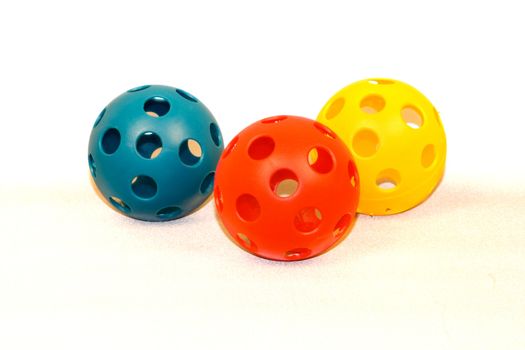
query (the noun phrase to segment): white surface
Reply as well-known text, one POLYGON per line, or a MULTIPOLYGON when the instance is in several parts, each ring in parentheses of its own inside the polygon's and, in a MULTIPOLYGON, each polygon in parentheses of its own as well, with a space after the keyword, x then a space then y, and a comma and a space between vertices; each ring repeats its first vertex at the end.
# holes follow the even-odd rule
POLYGON ((0 5, 0 94, 2 123, 0 189, 0 349, 219 348, 278 348, 521 349, 525 347, 525 203, 523 141, 524 23, 518 1, 463 3, 405 1, 349 2, 324 1, 322 5, 287 1, 244 2, 220 1, 85 2, 5 2, 0 5), (218 119, 226 141, 252 121, 275 114, 295 114, 314 118, 327 99, 340 88, 356 80, 377 75, 401 79, 419 88, 439 109, 448 136, 447 175, 438 191, 420 207, 400 215, 382 218, 360 217, 350 237, 327 255, 299 263, 276 263, 252 257, 232 244, 222 233, 210 204, 196 214, 175 222, 151 224, 128 219, 108 209, 93 192, 88 181, 86 150, 92 123, 105 104, 127 88, 147 83, 161 83, 181 87, 201 98, 218 119))

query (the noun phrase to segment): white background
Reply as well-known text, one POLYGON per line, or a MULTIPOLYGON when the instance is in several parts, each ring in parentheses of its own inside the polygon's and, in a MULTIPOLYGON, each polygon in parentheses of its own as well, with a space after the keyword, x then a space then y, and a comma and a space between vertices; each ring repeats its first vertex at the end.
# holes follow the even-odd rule
POLYGON ((127 1, 5 1, 0 4, 0 160, 0 349, 242 348, 253 349, 351 348, 408 349, 525 349, 525 171, 523 151, 525 59, 523 35, 525 23, 519 1, 321 1, 127 1), (390 217, 360 217, 349 239, 324 256, 297 263, 270 262, 247 254, 228 241, 217 223, 211 202, 195 215, 169 223, 142 223, 119 215, 104 205, 90 187, 87 163, 87 142, 95 117, 110 100, 129 88, 144 84, 164 84, 180 87, 198 96, 217 117, 226 141, 254 120, 281 113, 315 117, 328 98, 346 84, 369 77, 389 77, 405 81, 423 91, 440 111, 448 139, 447 173, 442 185, 428 201, 410 212, 390 217))

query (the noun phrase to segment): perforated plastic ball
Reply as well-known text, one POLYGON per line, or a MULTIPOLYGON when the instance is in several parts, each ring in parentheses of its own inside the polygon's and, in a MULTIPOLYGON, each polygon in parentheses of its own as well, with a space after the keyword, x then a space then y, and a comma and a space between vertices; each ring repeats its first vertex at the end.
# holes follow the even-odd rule
POLYGON ((358 212, 373 215, 387 215, 402 212, 415 207, 426 199, 438 185, 444 173, 446 154, 446 139, 444 129, 437 111, 426 97, 413 87, 400 81, 388 79, 370 79, 356 82, 344 88, 333 96, 319 113, 318 120, 332 129, 343 139, 355 157, 361 180, 361 194, 358 212))
POLYGON ((116 98, 104 108, 96 120, 90 136, 88 160, 92 177, 103 198, 120 213, 137 219, 151 221, 161 221, 179 218, 192 212, 204 202, 212 192, 216 166, 223 149, 222 136, 216 120, 203 103, 185 91, 171 87, 156 85, 146 85, 129 90, 116 98))
POLYGON ((315 121, 299 117, 277 116, 264 119, 251 125, 235 136, 225 150, 218 164, 214 195, 217 212, 231 239, 248 252, 264 258, 276 260, 300 260, 310 258, 325 252, 343 239, 354 221, 359 189, 359 179, 352 156, 345 145, 330 129, 315 121))

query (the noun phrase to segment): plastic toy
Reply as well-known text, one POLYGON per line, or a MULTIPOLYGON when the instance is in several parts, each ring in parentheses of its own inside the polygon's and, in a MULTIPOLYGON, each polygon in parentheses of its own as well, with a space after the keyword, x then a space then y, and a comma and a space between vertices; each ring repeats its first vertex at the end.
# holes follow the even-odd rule
POLYGON ((345 145, 333 131, 318 122, 300 117, 278 116, 264 119, 253 124, 235 136, 225 150, 218 164, 214 195, 217 212, 231 239, 248 252, 264 258, 276 260, 301 260, 321 254, 341 241, 354 221, 359 192, 359 179, 352 156, 345 145))
POLYGON ((196 98, 182 90, 166 86, 154 85, 146 85, 129 90, 112 101, 100 114, 95 123, 90 136, 88 162, 92 177, 103 198, 120 213, 137 219, 151 221, 162 221, 174 219, 187 215, 201 205, 212 193, 216 166, 223 149, 221 132, 215 119, 207 108, 196 98))
POLYGON ((438 185, 444 173, 446 153, 446 137, 438 112, 424 95, 414 88, 402 82, 388 79, 370 79, 356 82, 344 88, 333 96, 319 113, 318 121, 332 128, 346 143, 354 155, 361 180, 361 194, 358 212, 373 215, 387 215, 402 212, 414 207, 425 200, 438 185))

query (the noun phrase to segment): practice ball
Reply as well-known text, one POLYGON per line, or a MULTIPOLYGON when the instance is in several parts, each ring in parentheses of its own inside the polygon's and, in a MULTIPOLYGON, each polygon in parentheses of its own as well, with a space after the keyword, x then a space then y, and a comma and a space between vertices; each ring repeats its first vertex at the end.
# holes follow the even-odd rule
POLYGON ((222 136, 216 120, 203 103, 185 91, 171 87, 156 85, 146 85, 129 90, 115 99, 102 110, 93 127, 89 142, 88 162, 92 177, 103 198, 120 213, 137 219, 151 221, 164 221, 178 218, 189 214, 203 203, 212 192, 216 165, 223 149, 222 136))
POLYGON ((342 138, 354 155, 361 180, 361 194, 358 212, 373 215, 387 215, 402 212, 412 208, 424 201, 438 185, 444 173, 446 154, 446 139, 444 129, 438 113, 429 100, 416 89, 403 82, 389 79, 370 79, 356 82, 342 89, 329 100, 318 116, 318 121, 328 126, 342 138))
POLYGON ((299 117, 277 116, 264 119, 253 124, 235 136, 225 150, 218 164, 214 195, 217 212, 232 240, 247 251, 260 257, 276 260, 301 260, 316 256, 326 251, 344 238, 347 231, 354 221, 359 192, 359 179, 353 159, 345 144, 327 127, 315 121, 299 117))

